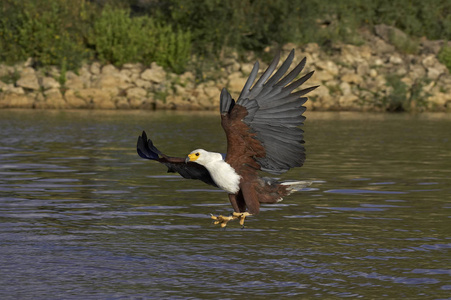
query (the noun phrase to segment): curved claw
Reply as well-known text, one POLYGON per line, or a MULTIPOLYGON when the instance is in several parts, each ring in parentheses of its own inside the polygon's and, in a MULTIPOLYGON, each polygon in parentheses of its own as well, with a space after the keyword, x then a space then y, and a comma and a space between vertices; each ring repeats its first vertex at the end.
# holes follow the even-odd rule
POLYGON ((235 212, 231 215, 236 218, 239 219, 239 223, 244 229, 244 222, 246 217, 251 215, 251 214, 247 212, 241 213, 237 213, 235 212))
POLYGON ((232 216, 222 216, 224 215, 214 216, 212 213, 211 215, 211 219, 216 220, 213 222, 215 226, 216 225, 219 224, 222 228, 226 227, 228 222, 234 219, 236 219, 232 216))
POLYGON ((239 219, 239 223, 244 229, 244 222, 246 217, 251 215, 250 213, 246 212, 241 213, 233 212, 231 216, 222 216, 224 215, 214 216, 212 213, 210 218, 214 220, 213 224, 218 225, 218 223, 221 227, 222 228, 226 227, 228 222, 232 220, 239 219))

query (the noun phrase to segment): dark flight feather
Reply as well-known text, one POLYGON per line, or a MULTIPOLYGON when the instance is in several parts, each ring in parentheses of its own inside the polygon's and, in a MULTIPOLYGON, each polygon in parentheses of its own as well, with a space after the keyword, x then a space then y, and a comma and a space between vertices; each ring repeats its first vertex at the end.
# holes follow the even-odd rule
POLYGON ((142 136, 138 136, 137 149, 138 155, 143 158, 157 161, 165 165, 168 169, 168 173, 179 173, 183 177, 187 179, 197 179, 202 181, 210 185, 217 187, 207 169, 203 166, 199 164, 192 162, 185 162, 185 158, 175 157, 171 157, 166 155, 162 153, 154 146, 152 141, 148 139, 145 131, 143 131, 142 136))
MULTIPOLYGON (((255 64, 250 76, 245 85, 237 101, 233 102, 234 108, 229 106, 231 96, 224 91, 221 95, 221 115, 227 118, 227 123, 222 123, 228 137, 228 143, 235 140, 231 137, 239 130, 241 135, 244 129, 237 129, 240 123, 244 123, 248 128, 248 135, 258 140, 263 148, 257 151, 260 155, 248 152, 259 163, 262 170, 275 174, 280 174, 287 171, 291 168, 302 166, 305 160, 305 149, 303 145, 303 131, 298 127, 303 125, 305 118, 303 114, 306 110, 303 105, 307 99, 304 95, 316 88, 317 86, 305 88, 296 92, 292 92, 304 83, 312 76, 313 72, 310 72, 295 81, 307 63, 305 58, 285 76, 294 58, 294 49, 274 74, 281 55, 276 55, 271 63, 255 84, 251 87, 256 78, 258 64, 255 64), (238 106, 244 107, 247 113, 242 119, 233 118, 232 113, 238 106), (269 125, 272 130, 267 130, 269 125)), ((228 146, 228 149, 240 149, 239 146, 228 146)), ((237 144, 243 142, 235 139, 237 144)), ((248 140, 244 136, 241 140, 248 140)), ((233 157, 235 153, 228 153, 233 157)), ((251 149, 256 150, 255 146, 251 149)))

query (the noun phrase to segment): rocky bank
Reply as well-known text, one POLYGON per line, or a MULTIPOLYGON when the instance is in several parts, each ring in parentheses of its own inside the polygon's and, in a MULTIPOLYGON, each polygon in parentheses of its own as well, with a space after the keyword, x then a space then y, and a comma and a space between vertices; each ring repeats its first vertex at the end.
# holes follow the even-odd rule
MULTIPOLYGON (((257 58, 250 52, 245 59, 239 60, 237 53, 232 53, 221 60, 221 66, 204 71, 202 77, 207 78, 199 82, 193 72, 188 71, 180 75, 169 73, 154 63, 149 66, 138 64, 126 64, 119 68, 112 65, 102 65, 97 62, 84 66, 76 73, 70 71, 63 73, 56 67, 41 69, 32 68, 32 60, 13 66, 0 65, 0 108, 73 109, 166 109, 189 110, 211 110, 219 108, 219 96, 221 88, 226 87, 236 99, 257 58)), ((384 111, 388 110, 451 111, 451 76, 446 67, 438 61, 437 55, 444 42, 422 40, 419 45, 420 49, 416 55, 403 54, 391 44, 394 29, 383 25, 375 28, 375 33, 363 32, 364 43, 359 46, 343 44, 332 45, 326 52, 316 44, 297 45, 291 44, 285 45, 282 50, 283 59, 292 48, 296 49, 295 62, 299 62, 304 56, 308 58, 305 72, 312 70, 317 71, 305 86, 320 85, 319 88, 309 94, 308 108, 314 110, 384 111)), ((262 63, 261 72, 267 66, 262 63)))

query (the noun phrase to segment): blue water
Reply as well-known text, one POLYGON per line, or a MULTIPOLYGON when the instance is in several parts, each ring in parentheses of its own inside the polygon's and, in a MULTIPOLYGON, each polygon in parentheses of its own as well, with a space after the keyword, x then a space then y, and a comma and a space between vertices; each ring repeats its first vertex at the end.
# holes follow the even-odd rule
POLYGON ((2 110, 0 118, 0 299, 181 299, 294 298, 447 299, 451 293, 450 232, 451 184, 451 117, 445 114, 397 115, 350 113, 309 113, 305 128, 308 154, 306 165, 281 176, 285 179, 314 180, 310 187, 292 195, 276 205, 264 205, 260 214, 249 218, 244 229, 232 222, 224 231, 211 223, 210 214, 229 214, 231 210, 226 194, 201 182, 183 179, 167 172, 164 166, 139 158, 135 150, 137 136, 145 129, 160 150, 174 156, 182 156, 199 147, 219 152, 225 152, 225 142, 218 115, 210 113, 2 110))

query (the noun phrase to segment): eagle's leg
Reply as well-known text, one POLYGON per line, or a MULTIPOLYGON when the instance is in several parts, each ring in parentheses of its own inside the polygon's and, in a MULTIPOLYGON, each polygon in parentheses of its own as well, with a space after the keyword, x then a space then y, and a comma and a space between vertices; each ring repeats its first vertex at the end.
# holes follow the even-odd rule
POLYGON ((252 214, 249 214, 251 213, 244 211, 246 210, 246 206, 241 190, 236 194, 229 194, 229 199, 234 211, 231 215, 232 216, 223 216, 221 215, 217 216, 211 215, 211 217, 214 221, 215 225, 219 224, 222 228, 226 227, 228 222, 232 220, 239 219, 240 226, 241 225, 244 229, 244 222, 246 217, 252 214))

